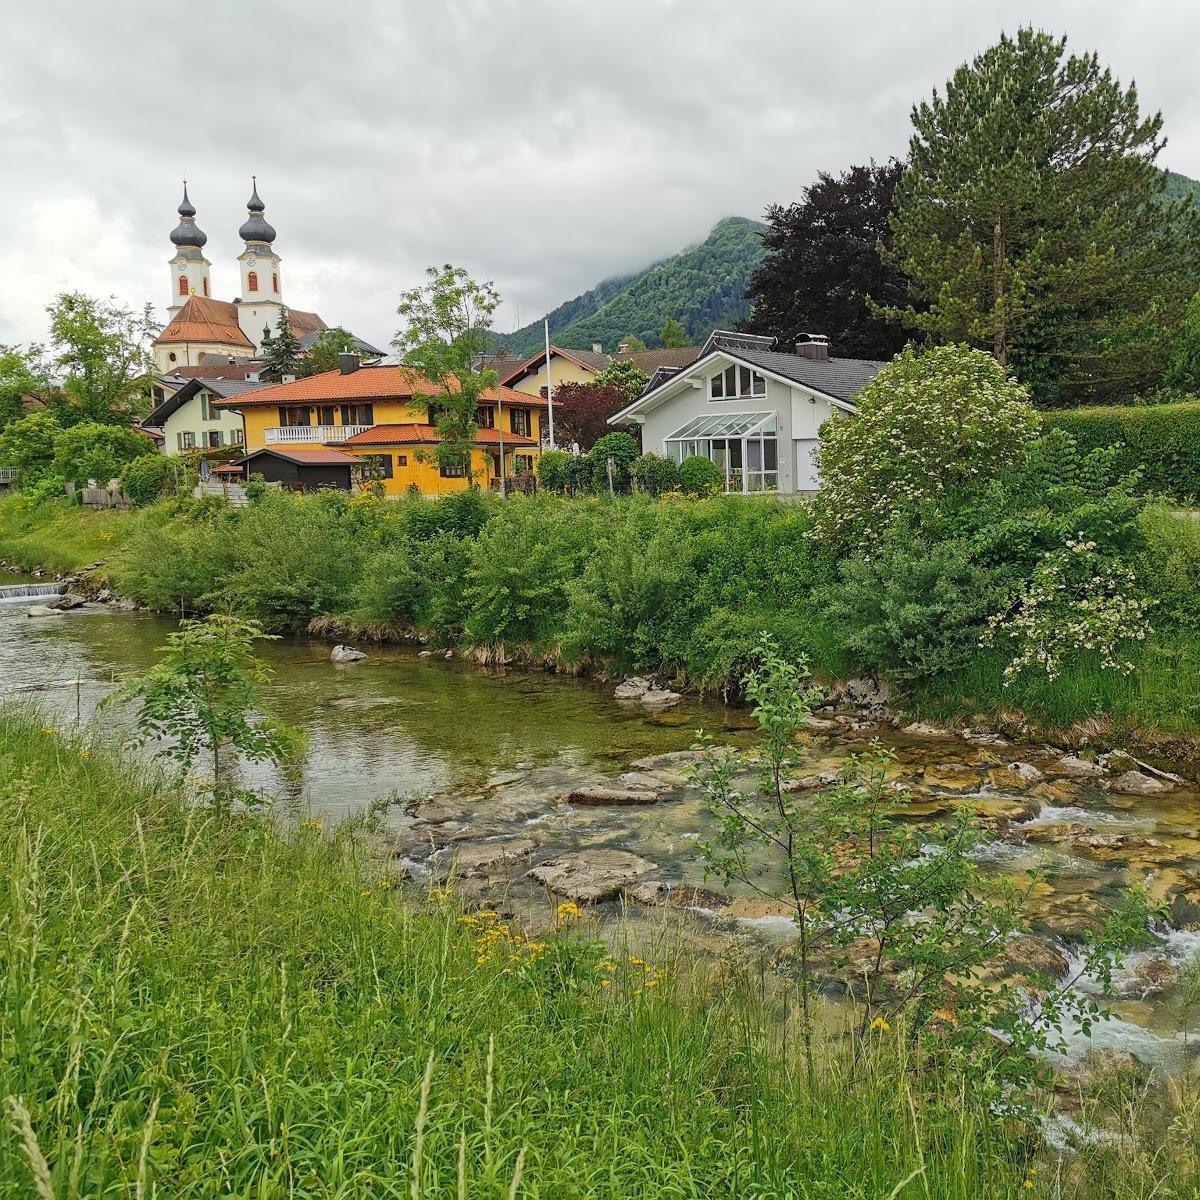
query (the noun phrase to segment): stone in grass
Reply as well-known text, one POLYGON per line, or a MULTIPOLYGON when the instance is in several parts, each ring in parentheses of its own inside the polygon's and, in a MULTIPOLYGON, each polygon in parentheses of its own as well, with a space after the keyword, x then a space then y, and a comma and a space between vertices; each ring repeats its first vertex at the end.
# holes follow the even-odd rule
POLYGON ((626 887, 654 871, 655 864, 635 854, 625 851, 599 848, 563 854, 529 870, 529 877, 542 884, 552 892, 578 902, 593 903, 613 899, 626 887))
POLYGON ((338 644, 333 647, 330 656, 331 661, 336 664, 344 664, 362 661, 367 658, 366 653, 348 645, 338 644))

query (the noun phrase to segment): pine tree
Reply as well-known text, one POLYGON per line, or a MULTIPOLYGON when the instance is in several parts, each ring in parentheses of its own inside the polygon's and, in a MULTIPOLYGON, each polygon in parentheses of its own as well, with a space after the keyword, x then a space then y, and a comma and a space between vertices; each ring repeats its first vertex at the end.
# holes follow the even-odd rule
POLYGON ((909 277, 911 304, 890 306, 888 315, 948 341, 965 341, 990 350, 998 363, 1014 368, 1042 404, 1113 398, 1157 383, 1166 360, 1164 323, 1182 314, 1200 268, 1200 213, 1162 196, 1167 176, 1154 163, 1163 146, 1161 113, 1142 118, 1135 86, 1123 87, 1093 54, 1066 55, 1066 41, 1025 27, 958 69, 941 94, 914 107, 909 165, 898 186, 890 260, 909 277))
POLYGON ((291 330, 289 313, 287 307, 281 307, 277 329, 272 337, 264 338, 264 357, 267 370, 278 379, 289 374, 296 374, 300 363, 300 350, 299 341, 291 330))

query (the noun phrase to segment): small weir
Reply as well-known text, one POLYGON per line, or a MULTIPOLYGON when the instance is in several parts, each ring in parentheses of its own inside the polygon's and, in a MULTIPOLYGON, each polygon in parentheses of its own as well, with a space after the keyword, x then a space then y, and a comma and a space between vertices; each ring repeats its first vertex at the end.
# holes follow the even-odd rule
POLYGON ((0 604, 33 600, 63 595, 66 590, 66 585, 62 583, 25 583, 12 585, 0 586, 0 604))

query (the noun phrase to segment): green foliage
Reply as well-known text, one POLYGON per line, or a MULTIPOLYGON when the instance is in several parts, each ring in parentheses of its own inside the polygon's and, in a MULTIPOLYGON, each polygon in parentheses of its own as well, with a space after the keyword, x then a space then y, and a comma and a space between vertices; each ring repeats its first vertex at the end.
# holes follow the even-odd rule
POLYGON ((1128 394, 1154 384, 1167 364, 1165 332, 1182 320, 1183 306, 1196 288, 1196 263, 1200 248, 1200 211, 1188 200, 1164 201, 1165 174, 1154 163, 1163 144, 1161 115, 1141 116, 1136 88, 1122 86, 1093 54, 1067 55, 1065 39, 1023 27, 958 69, 944 91, 915 106, 909 163, 898 186, 890 260, 910 278, 911 304, 894 306, 889 314, 938 338, 987 347, 1002 365, 1012 364, 1040 404, 1075 403, 1128 394))
POLYGON ((690 342, 686 331, 682 324, 672 316, 664 322, 659 335, 661 342, 665 347, 680 348, 689 346, 690 342))
POLYGON ((1024 466, 1039 423, 1025 390, 986 354, 960 346, 940 346, 921 351, 909 346, 856 397, 857 410, 853 418, 828 420, 819 431, 822 486, 817 498, 818 523, 824 535, 845 546, 876 544, 896 522, 910 522, 958 507, 1005 474, 1024 466))
MULTIPOLYGON (((703 242, 631 276, 606 282, 547 314, 558 346, 588 349, 597 341, 613 352, 620 341, 636 336, 647 345, 658 345, 664 321, 673 317, 685 328, 690 344, 700 344, 714 328, 735 328, 750 312, 745 295, 749 280, 764 255, 760 236, 764 227, 758 222, 737 216, 720 220, 703 242)), ((518 357, 529 357, 542 346, 543 318, 538 318, 504 340, 518 357)))
POLYGON ((622 349, 626 352, 632 354, 646 351, 647 347, 646 343, 639 337, 633 334, 627 334, 619 339, 618 350, 622 349))
MULTIPOLYGON (((441 268, 427 267, 425 284, 402 294, 398 311, 405 324, 393 340, 405 364, 436 385, 436 395, 420 398, 438 407, 436 422, 440 438, 434 452, 440 466, 469 465, 478 433, 476 415, 483 393, 497 384, 496 370, 475 370, 475 363, 491 349, 490 320, 501 299, 491 282, 476 283, 463 268, 447 264, 441 268)), ((472 475, 471 488, 477 486, 472 475)))
POLYGON ((1173 356, 1164 378, 1165 385, 1184 393, 1189 393, 1194 397, 1200 393, 1200 292, 1196 292, 1189 302, 1183 322, 1174 340, 1173 356))
POLYGON ((556 450, 547 450, 542 453, 537 464, 537 473, 539 486, 546 491, 561 493, 565 491, 567 486, 567 471, 571 456, 567 451, 556 450))
POLYGON ((679 480, 681 488, 687 495, 699 497, 718 494, 724 487, 724 477, 720 469, 708 458, 697 455, 686 457, 679 466, 679 480))
POLYGON ((850 558, 842 565, 840 581, 824 591, 830 615, 845 631, 845 645, 856 662, 899 680, 933 680, 964 668, 975 656, 989 617, 1003 607, 1007 595, 1000 572, 974 563, 966 546, 953 540, 932 545, 917 540, 898 538, 867 558, 850 558))
POLYGON ((1146 507, 1140 516, 1139 525, 1144 540, 1134 561, 1138 582, 1153 604, 1150 614, 1156 626, 1173 625, 1200 633, 1200 551, 1200 522, 1159 505, 1146 507))
POLYGON ((1081 452, 1117 446, 1116 463, 1122 472, 1138 471, 1143 488, 1187 501, 1200 498, 1200 401, 1187 403, 1125 407, 1101 406, 1050 413, 1044 418, 1046 429, 1065 431, 1075 440, 1081 452))
POLYGON ((182 776, 191 770, 202 753, 211 757, 213 773, 211 784, 213 798, 221 803, 231 795, 221 772, 222 752, 228 747, 247 760, 285 764, 294 757, 299 747, 299 734, 273 719, 266 711, 260 690, 269 678, 269 670, 253 653, 254 642, 267 636, 256 623, 231 616, 214 615, 200 621, 182 621, 178 630, 169 635, 161 662, 114 693, 113 702, 131 701, 137 704, 136 723, 141 744, 154 740, 160 744, 159 755, 175 761, 182 776))
POLYGON ((263 354, 266 371, 277 380, 286 375, 297 374, 301 363, 299 342, 291 328, 289 311, 286 307, 281 307, 277 327, 272 335, 265 340, 263 354))
POLYGON ((174 492, 181 481, 186 478, 187 471, 178 460, 162 454, 140 456, 127 463, 120 473, 121 490, 133 503, 144 506, 155 502, 174 492))
POLYGON ((47 311, 50 317, 50 347, 53 365, 62 376, 69 401, 70 420, 60 415, 63 425, 76 421, 127 423, 131 412, 142 416, 147 409, 146 393, 135 382, 153 369, 151 346, 159 330, 152 306, 148 304, 139 312, 118 303, 114 297, 104 301, 78 292, 60 294, 47 311))
POLYGON ((649 381, 649 375, 629 359, 618 359, 611 363, 598 373, 594 381, 597 386, 611 386, 617 388, 624 395, 626 405, 641 395, 649 381))
POLYGON ((301 378, 338 369, 340 364, 339 355, 343 352, 359 352, 359 341, 347 330, 339 326, 322 331, 313 342, 304 358, 299 363, 295 373, 301 378))
POLYGON ((0 434, 11 423, 21 418, 23 397, 38 396, 47 389, 48 384, 40 346, 32 345, 24 349, 18 346, 0 345, 0 434))
POLYGON ((592 485, 598 491, 607 491, 609 486, 608 461, 612 461, 611 485, 615 491, 621 492, 629 490, 632 465, 639 455, 639 444, 630 434, 618 431, 606 434, 597 440, 587 456, 592 466, 592 485))
POLYGON ((657 496, 680 486, 679 465, 672 459, 648 452, 640 455, 632 464, 630 470, 631 476, 638 489, 653 496, 657 496))
POLYGON ((150 439, 128 427, 91 421, 73 425, 54 434, 54 452, 50 467, 53 473, 82 486, 91 478, 102 488, 112 479, 118 478, 127 464, 142 456, 161 457, 150 439))
POLYGON ((45 411, 35 411, 8 424, 0 434, 0 463, 17 470, 17 486, 26 487, 36 482, 49 472, 54 456, 55 439, 63 430, 52 413, 45 411))

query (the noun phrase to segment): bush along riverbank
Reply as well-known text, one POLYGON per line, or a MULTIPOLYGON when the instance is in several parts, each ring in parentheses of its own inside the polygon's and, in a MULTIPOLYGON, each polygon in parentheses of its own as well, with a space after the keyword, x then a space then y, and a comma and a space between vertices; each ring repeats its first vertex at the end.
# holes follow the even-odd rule
MULTIPOLYGON (((1110 1130, 1062 1158, 1043 1142, 1028 1061, 972 1023, 982 1015, 1019 1034, 1027 1017, 1005 994, 948 985, 942 969, 979 960, 981 942, 963 936, 976 920, 993 920, 1004 897, 970 900, 978 881, 960 855, 972 836, 964 824, 948 829, 936 848, 958 865, 948 874, 910 863, 867 759, 838 787, 777 819, 813 823, 795 865, 799 891, 829 906, 848 888, 865 904, 920 885, 922 902, 945 901, 936 929, 887 933, 885 963, 917 955, 924 984, 912 991, 885 966, 859 1010, 836 1006, 727 955, 714 973, 664 925, 632 948, 600 938, 588 905, 555 898, 526 920, 485 908, 465 913, 449 890, 406 890, 366 820, 336 828, 231 810, 102 748, 11 711, 0 715, 0 847, 10 865, 0 904, 0 1038, 0 1088, 7 1114, 0 1136, 0 1196, 95 1195, 117 1190, 177 1196, 378 1194, 589 1197, 840 1196, 912 1198, 1039 1194, 1084 1200, 1186 1193, 1196 1173, 1196 1109, 1187 1085, 1168 1099, 1114 1072, 1078 1081, 1081 1120, 1110 1130), (879 803, 845 805, 862 789, 879 803)), ((759 761, 789 777, 790 719, 804 715, 791 669, 769 658, 750 687, 765 733, 759 761)), ((727 759, 712 752, 695 772, 714 804, 779 813, 767 775, 756 792, 730 792, 727 759)), ((815 905, 806 912, 813 958, 796 972, 827 972, 835 946, 815 905)), ((708 852, 736 875, 747 824, 730 822, 708 852)))

